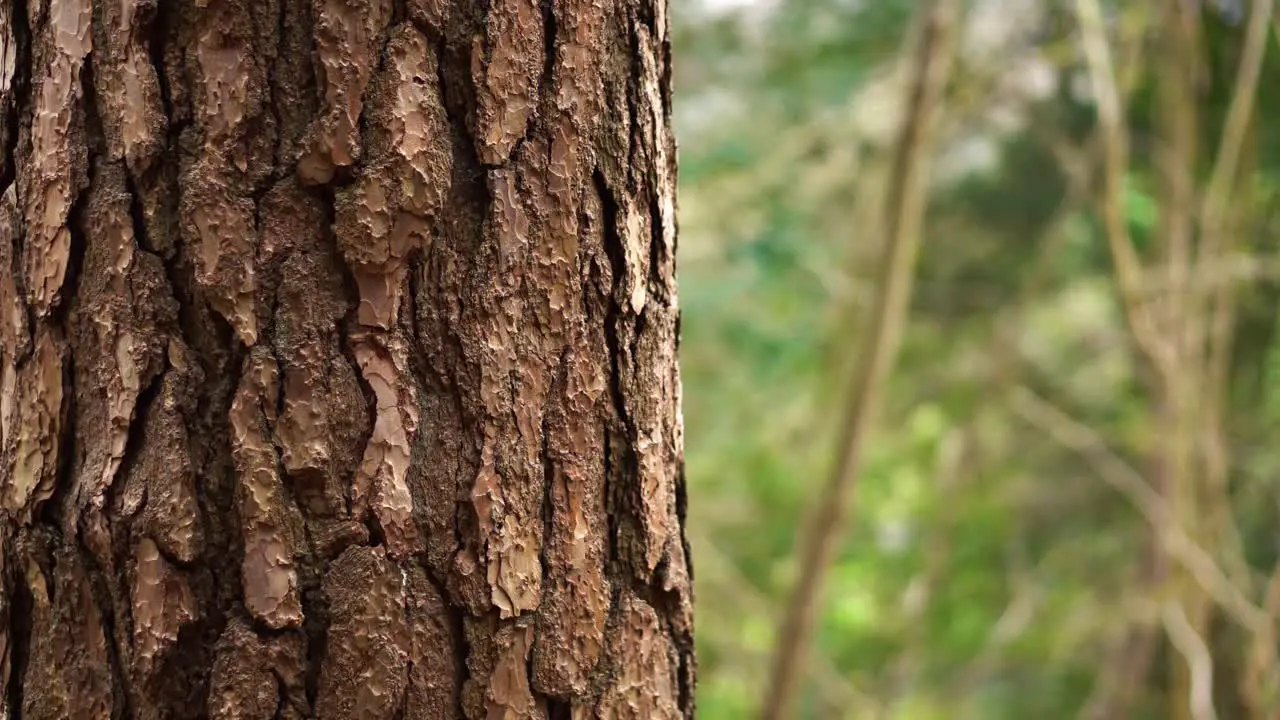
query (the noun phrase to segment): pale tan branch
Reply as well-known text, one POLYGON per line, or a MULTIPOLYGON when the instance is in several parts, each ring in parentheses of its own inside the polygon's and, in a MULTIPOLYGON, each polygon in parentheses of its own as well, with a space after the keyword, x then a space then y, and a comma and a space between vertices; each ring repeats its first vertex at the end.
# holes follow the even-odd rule
POLYGON ((927 195, 929 168, 941 98, 950 73, 954 51, 954 31, 960 6, 957 0, 936 0, 922 9, 922 28, 909 85, 908 111, 896 149, 894 165, 888 187, 883 284, 872 308, 859 363, 855 368, 847 414, 840 433, 838 462, 818 499, 817 511, 801 551, 800 574, 784 613, 762 710, 764 720, 779 720, 790 717, 790 707, 799 683, 820 606, 821 591, 844 525, 866 438, 870 431, 906 325, 927 195))
POLYGON ((1201 259, 1214 257, 1221 251, 1227 210, 1233 198, 1233 191, 1238 174, 1244 145, 1253 116, 1268 39, 1269 24, 1274 14, 1274 0, 1253 0, 1251 16, 1246 32, 1245 43, 1217 154, 1205 192, 1203 215, 1202 219, 1204 236, 1201 249, 1201 259))
POLYGON ((1218 720, 1213 699, 1213 659, 1205 639, 1194 629, 1180 604, 1167 600, 1162 607, 1161 618, 1166 631, 1173 645, 1183 657, 1190 669, 1190 683, 1188 703, 1194 720, 1218 720))
POLYGON ((1167 374, 1171 359, 1170 349, 1157 331, 1147 306, 1141 298, 1142 265, 1129 234, 1123 210, 1124 182, 1128 166, 1128 142, 1124 111, 1098 0, 1076 0, 1082 46, 1095 96, 1104 157, 1104 183, 1102 201, 1103 222, 1117 280, 1135 340, 1162 375, 1167 374))
POLYGON ((1264 603, 1265 609, 1272 621, 1264 632, 1253 636, 1240 686, 1242 695, 1252 711, 1252 716, 1256 718, 1274 718, 1280 706, 1280 673, 1277 669, 1275 619, 1280 616, 1280 563, 1277 562, 1267 582, 1264 603))
MULTIPOLYGON (((699 572, 699 583, 714 581, 718 577, 722 585, 754 612, 767 612, 772 604, 741 572, 712 539, 693 528, 689 528, 690 541, 700 559, 699 572)), ((815 656, 815 681, 827 704, 838 707, 852 707, 875 708, 879 703, 844 677, 826 656, 815 656)), ((734 651, 741 651, 741 647, 735 647, 734 651)))
POLYGON ((1229 578, 1206 550, 1196 544, 1177 523, 1166 501, 1149 485, 1140 472, 1113 452, 1095 430, 1076 420, 1028 388, 1020 387, 1014 391, 1012 410, 1031 425, 1040 429, 1064 447, 1077 453, 1086 459, 1102 479, 1128 499, 1156 532, 1164 549, 1187 570, 1197 583, 1243 627, 1250 632, 1264 632, 1270 620, 1266 613, 1255 605, 1229 578))

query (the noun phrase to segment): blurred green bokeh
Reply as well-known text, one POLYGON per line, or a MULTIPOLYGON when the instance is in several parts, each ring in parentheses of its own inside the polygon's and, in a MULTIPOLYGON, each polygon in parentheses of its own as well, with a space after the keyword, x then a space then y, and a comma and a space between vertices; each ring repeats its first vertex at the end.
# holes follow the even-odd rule
MULTIPOLYGON (((910 325, 857 486, 855 510, 824 593, 818 639, 805 681, 800 713, 807 718, 1075 718, 1097 709, 1129 643, 1177 589, 1143 580, 1152 562, 1152 523, 1107 479, 1106 462, 1136 470, 1150 486, 1161 451, 1161 404, 1120 302, 1098 204, 1101 156, 1071 2, 1052 0, 972 0, 967 12, 957 68, 948 96, 910 325), (1030 396, 1102 443, 1094 455, 1073 447, 1018 400, 1030 396)), ((877 194, 898 120, 902 50, 917 3, 912 0, 691 0, 673 3, 677 136, 680 142, 682 360, 692 541, 698 604, 699 716, 710 720, 750 717, 762 695, 779 612, 795 574, 795 542, 829 470, 847 374, 875 278, 877 194)), ((1263 613, 1280 548, 1280 363, 1275 256, 1280 204, 1280 47, 1270 38, 1239 180, 1229 198, 1228 266, 1209 280, 1230 283, 1232 341, 1220 429, 1226 440, 1225 520, 1193 537, 1263 613)), ((1163 227, 1159 23, 1165 2, 1105 2, 1115 55, 1132 77, 1127 129, 1132 158, 1121 204, 1132 243, 1149 267, 1159 269, 1163 227)), ((1198 35, 1204 76, 1197 97, 1198 187, 1207 184, 1244 45, 1246 2, 1199 2, 1198 35)), ((1275 640, 1215 609, 1206 624, 1217 718, 1265 717, 1244 677, 1275 640)), ((1133 680, 1126 718, 1179 717, 1178 648, 1157 631, 1150 669, 1133 680)), ((1163 307, 1154 279, 1152 307, 1163 307)))

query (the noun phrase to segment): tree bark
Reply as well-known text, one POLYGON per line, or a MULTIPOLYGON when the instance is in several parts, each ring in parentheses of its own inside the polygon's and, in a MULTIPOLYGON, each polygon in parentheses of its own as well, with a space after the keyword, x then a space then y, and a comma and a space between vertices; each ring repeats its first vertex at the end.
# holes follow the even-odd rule
POLYGON ((665 0, 11 0, 0 4, 0 685, 7 718, 669 718, 693 716, 692 594, 684 517, 674 218, 675 147, 670 131, 670 56, 665 0))

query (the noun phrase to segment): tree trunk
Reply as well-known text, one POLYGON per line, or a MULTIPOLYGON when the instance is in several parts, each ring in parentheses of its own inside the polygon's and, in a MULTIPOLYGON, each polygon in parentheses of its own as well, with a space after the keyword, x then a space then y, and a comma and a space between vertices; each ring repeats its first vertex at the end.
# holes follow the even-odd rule
POLYGON ((675 281, 674 144, 670 133, 669 36, 664 0, 4 0, 0 5, 0 450, 0 682, 8 718, 665 718, 693 716, 692 600, 684 517, 675 281))

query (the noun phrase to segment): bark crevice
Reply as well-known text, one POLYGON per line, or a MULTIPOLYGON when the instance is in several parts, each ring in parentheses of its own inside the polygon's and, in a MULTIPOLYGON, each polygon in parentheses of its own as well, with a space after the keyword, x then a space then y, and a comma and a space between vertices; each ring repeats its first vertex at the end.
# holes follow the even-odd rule
POLYGON ((19 719, 23 705, 24 683, 30 651, 33 628, 33 617, 34 603, 26 579, 28 559, 21 554, 14 552, 15 540, 24 545, 19 537, 5 543, 5 550, 10 554, 5 563, 6 568, 11 574, 10 581, 11 585, 9 622, 8 632, 10 647, 9 663, 5 702, 9 717, 19 719))
MULTIPOLYGON (((630 575, 622 553, 623 516, 626 511, 624 498, 618 490, 625 485, 626 478, 622 475, 631 464, 631 442, 635 435, 634 427, 627 411, 620 367, 621 355, 619 325, 622 321, 622 308, 617 298, 625 272, 625 258, 621 239, 617 233, 619 209, 603 171, 598 168, 593 172, 593 186, 601 201, 604 250, 611 265, 612 282, 609 291, 604 319, 604 331, 609 358, 608 391, 612 409, 612 422, 605 421, 604 480, 603 492, 608 510, 608 560, 613 576, 630 575), (625 432, 620 448, 614 439, 620 431, 625 432)), ((610 608, 617 608, 620 587, 615 586, 610 608)))
POLYGON ((6 133, 4 162, 0 166, 0 194, 4 193, 16 180, 18 151, 22 116, 26 112, 20 99, 28 97, 32 61, 31 56, 32 36, 28 21, 28 0, 10 0, 9 20, 15 46, 15 66, 13 76, 9 79, 10 87, 6 98, 5 117, 3 128, 6 133))
POLYGON ((145 36, 148 59, 156 74, 162 110, 167 122, 167 147, 172 148, 182 128, 174 125, 175 116, 166 59, 167 44, 173 35, 173 13, 177 3, 158 1, 155 4, 154 15, 146 25, 148 31, 145 36))
POLYGON ((135 718, 132 702, 133 689, 120 648, 117 643, 116 620, 113 610, 112 595, 108 587, 109 579, 92 552, 82 541, 78 541, 76 548, 87 569, 87 573, 95 603, 100 610, 103 633, 106 639, 105 648, 107 661, 116 691, 113 696, 117 711, 121 717, 135 718))

